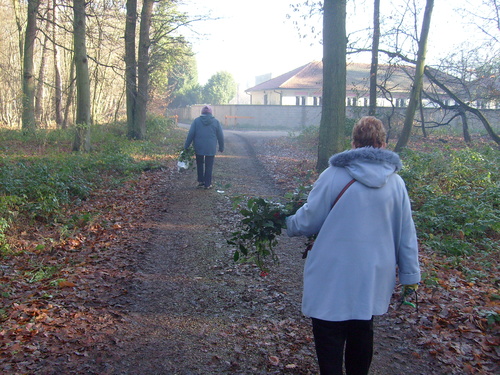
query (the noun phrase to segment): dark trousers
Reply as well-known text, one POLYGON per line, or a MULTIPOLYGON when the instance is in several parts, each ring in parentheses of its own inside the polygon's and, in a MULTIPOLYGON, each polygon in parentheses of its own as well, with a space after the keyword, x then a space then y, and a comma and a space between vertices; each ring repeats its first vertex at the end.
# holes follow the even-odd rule
POLYGON ((370 367, 373 354, 373 318, 370 320, 353 320, 334 322, 321 320, 313 318, 312 320, 314 337, 319 366, 321 375, 343 375, 342 369, 345 345, 345 365, 347 375, 367 375, 370 367))
POLYGON ((200 155, 196 154, 197 173, 198 177, 198 183, 204 183, 205 187, 209 187, 212 183, 212 175, 215 156, 210 156, 200 155))

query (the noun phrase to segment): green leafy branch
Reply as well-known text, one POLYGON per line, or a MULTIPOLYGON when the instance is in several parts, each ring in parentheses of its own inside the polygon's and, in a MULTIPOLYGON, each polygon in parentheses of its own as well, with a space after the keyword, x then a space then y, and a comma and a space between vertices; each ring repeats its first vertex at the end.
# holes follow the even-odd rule
POLYGON ((193 147, 192 146, 187 149, 183 149, 179 151, 178 162, 178 166, 182 169, 188 169, 194 166, 193 159, 195 155, 195 151, 193 147))
POLYGON ((292 215, 306 202, 311 186, 301 186, 293 192, 288 193, 284 196, 286 203, 275 202, 258 197, 248 199, 245 205, 243 202, 244 198, 240 197, 233 198, 233 203, 243 217, 239 224, 239 230, 232 233, 232 237, 226 242, 236 247, 233 257, 234 261, 241 261, 254 262, 262 271, 267 271, 266 263, 266 259, 271 258, 275 263, 279 260, 274 249, 278 242, 278 238, 286 227, 286 217, 292 215))
POLYGON ((195 151, 193 147, 192 146, 187 149, 184 149, 180 150, 178 160, 182 162, 191 163, 193 158, 195 155, 195 151))

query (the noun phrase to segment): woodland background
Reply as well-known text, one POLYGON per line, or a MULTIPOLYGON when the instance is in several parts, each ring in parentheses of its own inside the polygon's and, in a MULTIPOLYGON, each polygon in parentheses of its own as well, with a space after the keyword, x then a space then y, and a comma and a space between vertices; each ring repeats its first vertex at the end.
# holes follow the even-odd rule
MULTIPOLYGON (((225 102, 233 84, 228 74, 218 74, 202 88, 196 81, 196 62, 180 29, 193 26, 204 17, 191 18, 177 10, 175 1, 73 1, 63 2, 0 0, 1 33, 0 38, 0 142, 0 283, 2 304, 0 308, 0 340, 2 365, 7 373, 30 368, 33 358, 57 356, 60 344, 47 349, 47 334, 59 339, 83 307, 66 299, 68 291, 80 291, 71 275, 82 275, 89 269, 101 273, 107 259, 113 258, 113 244, 120 244, 122 223, 113 216, 129 204, 140 177, 173 165, 185 136, 165 114, 165 108, 179 98, 215 103, 225 102), (93 206, 99 200, 112 203, 93 206)), ((425 268, 422 286, 424 301, 436 301, 421 319, 418 328, 424 333, 419 344, 438 358, 444 358, 462 371, 494 373, 499 358, 500 296, 499 265, 500 201, 498 136, 492 128, 467 138, 465 134, 450 134, 445 124, 430 124, 426 134, 418 120, 418 135, 412 120, 409 142, 401 153, 405 166, 402 172, 411 197, 423 253, 422 263, 425 268)), ((496 1, 482 0, 476 8, 490 12, 476 12, 474 7, 463 10, 487 35, 480 43, 463 49, 441 63, 439 68, 457 78, 456 87, 477 89, 460 91, 460 105, 447 108, 458 113, 480 113, 479 100, 498 104, 498 9, 496 1)), ((315 174, 314 160, 319 150, 331 154, 320 142, 331 139, 332 133, 310 127, 288 139, 270 160, 281 160, 289 176, 301 176, 297 184, 308 184, 315 174), (290 145, 308 152, 303 160, 286 153, 290 145)), ((434 1, 406 1, 398 14, 413 22, 414 27, 394 29, 385 36, 395 42, 404 40, 404 50, 397 44, 384 46, 402 63, 418 63, 419 28, 426 8, 434 1)), ((336 121, 343 126, 332 132, 339 148, 348 148, 349 122, 336 121)), ((121 215, 132 227, 134 218, 126 211, 121 215)), ((84 332, 92 324, 83 324, 75 330, 84 332)), ((341 99, 334 110, 340 111, 346 104, 341 99)), ((330 5, 346 5, 341 1, 324 1, 330 5)), ((90 314, 87 319, 98 319, 98 314, 90 314)))

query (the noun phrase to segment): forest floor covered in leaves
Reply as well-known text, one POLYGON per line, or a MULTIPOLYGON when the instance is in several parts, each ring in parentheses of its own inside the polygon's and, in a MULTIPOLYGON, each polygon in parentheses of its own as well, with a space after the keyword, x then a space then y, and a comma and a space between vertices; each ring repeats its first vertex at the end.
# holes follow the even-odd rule
MULTIPOLYGON (((2 296, 2 302, 7 305, 0 333, 0 373, 11 374, 318 374, 310 321, 300 313, 304 239, 282 237, 277 250, 280 260, 264 275, 252 264, 235 264, 232 258, 233 250, 226 241, 241 219, 231 202, 232 196, 256 196, 279 200, 285 192, 295 188, 294 176, 305 177, 314 157, 299 150, 276 133, 226 131, 226 151, 216 156, 214 190, 197 190, 195 170, 177 172, 175 158, 167 157, 164 168, 148 171, 118 190, 97 192, 77 209, 80 213, 100 213, 96 218, 81 224, 86 229, 50 248, 35 248, 23 258, 2 264, 2 282, 10 281, 10 290, 2 296), (42 255, 46 266, 57 265, 58 277, 43 285, 16 280, 15 273, 42 255)), ((439 268, 439 255, 425 250, 421 252, 422 267, 436 277, 436 285, 421 286, 419 313, 407 306, 399 307, 397 292, 388 314, 376 318, 375 352, 371 374, 499 374, 498 332, 487 332, 473 313, 473 299, 486 291, 479 280, 472 285, 452 269, 439 268)), ((20 234, 18 246, 28 246, 38 236, 48 236, 41 227, 20 234)))

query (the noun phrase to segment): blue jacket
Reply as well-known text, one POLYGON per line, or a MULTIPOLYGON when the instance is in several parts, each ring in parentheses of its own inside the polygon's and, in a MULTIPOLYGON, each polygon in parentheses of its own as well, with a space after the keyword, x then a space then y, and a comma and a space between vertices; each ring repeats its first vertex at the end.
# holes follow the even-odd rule
POLYGON ((219 151, 224 152, 224 140, 222 127, 219 121, 211 115, 207 114, 208 115, 202 115, 194 120, 190 127, 184 147, 187 150, 193 141, 194 150, 197 155, 214 156, 216 153, 218 142, 219 151))
POLYGON ((329 321, 368 320, 374 315, 381 315, 387 312, 395 284, 397 267, 400 284, 414 284, 420 281, 417 237, 406 187, 401 177, 396 173, 402 166, 399 155, 384 149, 366 147, 347 151, 330 157, 329 166, 316 181, 305 205, 294 215, 287 218, 287 234, 291 236, 319 234, 306 260, 304 271, 304 286, 302 307, 303 313, 307 316, 329 321), (352 178, 356 179, 332 209, 332 204, 339 193, 352 178))

